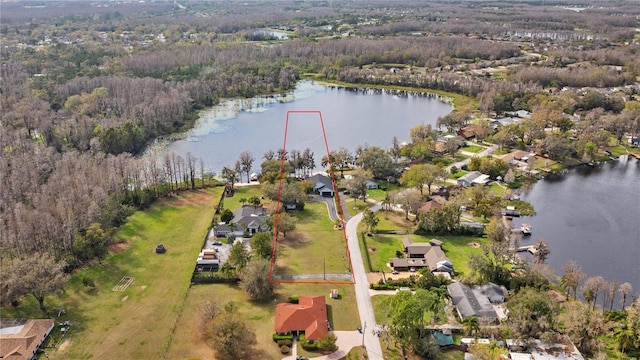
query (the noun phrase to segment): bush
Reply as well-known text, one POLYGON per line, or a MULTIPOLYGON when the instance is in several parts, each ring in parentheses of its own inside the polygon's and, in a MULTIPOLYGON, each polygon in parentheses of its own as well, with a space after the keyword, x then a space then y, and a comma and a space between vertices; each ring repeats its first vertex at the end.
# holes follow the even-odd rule
POLYGON ((281 346, 280 345, 280 350, 282 354, 288 354, 290 351, 291 350, 289 346, 285 345, 281 346))
POLYGON ((234 277, 230 278, 223 277, 219 272, 201 272, 195 271, 192 276, 191 282, 195 284, 199 284, 222 283, 237 283, 238 279, 234 277))
POLYGON ((282 335, 275 333, 274 333, 272 337, 275 342, 278 343, 279 340, 290 340, 292 343, 293 338, 293 334, 288 334, 282 335))
POLYGON ((318 344, 315 342, 310 342, 304 341, 306 342, 302 342, 302 348, 307 351, 317 351, 318 349, 318 344))
POLYGON ((373 284, 371 284, 370 287, 375 290, 386 290, 391 288, 390 286, 385 283, 381 284, 375 283, 373 284))
POLYGON ((287 346, 291 347, 292 345, 292 340, 286 339, 280 339, 282 340, 277 340, 277 342, 278 346, 282 347, 283 346, 287 346))
POLYGON ((297 296, 292 296, 288 298, 288 302, 294 304, 298 304, 299 302, 299 297, 297 296))
POLYGON ((95 288, 95 283, 93 279, 85 276, 82 280, 82 284, 86 287, 95 288))

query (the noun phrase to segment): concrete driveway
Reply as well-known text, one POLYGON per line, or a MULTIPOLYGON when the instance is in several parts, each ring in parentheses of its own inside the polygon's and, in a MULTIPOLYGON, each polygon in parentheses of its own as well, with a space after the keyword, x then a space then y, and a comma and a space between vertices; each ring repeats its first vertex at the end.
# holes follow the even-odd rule
MULTIPOLYGON (((356 330, 351 331, 333 331, 332 333, 337 336, 337 340, 336 345, 338 346, 338 350, 333 353, 316 357, 312 357, 309 359, 320 360, 336 360, 345 357, 352 348, 362 345, 362 334, 356 330)), ((294 352, 293 355, 288 356, 283 358, 283 360, 295 360, 297 353, 294 352)))

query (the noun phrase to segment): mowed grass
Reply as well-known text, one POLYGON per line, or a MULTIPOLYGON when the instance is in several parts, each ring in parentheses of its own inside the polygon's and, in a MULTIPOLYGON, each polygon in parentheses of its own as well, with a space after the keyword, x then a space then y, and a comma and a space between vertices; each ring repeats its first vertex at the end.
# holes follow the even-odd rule
MULTIPOLYGON (((222 192, 221 188, 186 193, 160 201, 149 209, 132 215, 117 234, 118 239, 123 241, 117 253, 112 253, 100 264, 96 264, 73 275, 65 294, 61 299, 48 298, 46 304, 51 308, 53 304, 64 306, 67 313, 55 321, 70 320, 73 325, 68 337, 68 343, 56 350, 47 352, 50 359, 158 359, 163 357, 176 332, 181 331, 174 326, 184 306, 195 261, 212 218, 215 206, 222 192), (124 276, 134 277, 134 281, 126 290, 119 292, 111 290, 124 276), (97 290, 91 291, 81 285, 83 277, 91 277, 95 282, 97 290), (160 255, 153 252, 157 243, 164 243, 168 252, 160 255)), ((43 315, 35 312, 32 316, 38 317, 43 315)))
POLYGON ((460 150, 474 153, 478 153, 484 150, 484 148, 477 145, 468 145, 461 148, 460 149, 460 150))
POLYGON ((289 213, 297 219, 296 230, 287 234, 286 238, 278 237, 276 252, 277 257, 275 274, 286 275, 317 274, 329 273, 343 274, 349 272, 349 262, 347 256, 347 249, 344 231, 333 229, 334 224, 329 217, 327 207, 324 202, 308 202, 303 211, 289 213))

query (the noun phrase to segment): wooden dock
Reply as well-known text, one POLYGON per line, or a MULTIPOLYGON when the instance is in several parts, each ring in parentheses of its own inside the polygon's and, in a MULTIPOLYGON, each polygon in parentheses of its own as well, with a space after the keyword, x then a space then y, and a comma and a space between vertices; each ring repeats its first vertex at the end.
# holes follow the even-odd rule
POLYGON ((528 252, 532 254, 532 255, 536 255, 538 251, 535 246, 536 245, 527 245, 529 246, 524 246, 518 247, 517 251, 520 252, 528 252))

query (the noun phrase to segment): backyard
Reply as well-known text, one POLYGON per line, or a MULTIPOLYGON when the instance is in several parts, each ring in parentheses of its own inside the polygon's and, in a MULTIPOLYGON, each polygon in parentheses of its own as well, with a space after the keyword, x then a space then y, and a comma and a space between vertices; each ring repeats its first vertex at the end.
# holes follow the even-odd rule
POLYGON ((310 202, 305 205, 304 211, 290 212, 297 219, 296 230, 289 232, 285 238, 280 235, 277 242, 276 253, 277 259, 276 264, 277 268, 274 274, 281 275, 322 274, 347 274, 350 269, 344 232, 340 229, 334 229, 334 224, 328 216, 327 205, 323 202, 310 202))

